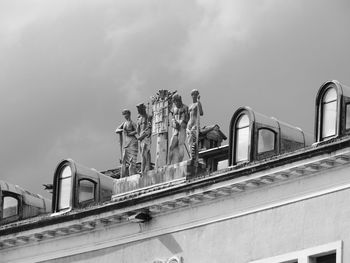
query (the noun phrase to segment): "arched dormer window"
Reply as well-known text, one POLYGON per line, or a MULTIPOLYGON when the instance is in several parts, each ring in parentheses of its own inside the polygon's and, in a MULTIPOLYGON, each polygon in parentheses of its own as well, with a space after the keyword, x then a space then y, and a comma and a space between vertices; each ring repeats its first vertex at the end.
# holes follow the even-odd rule
POLYGON ((95 200, 96 186, 96 185, 93 181, 85 179, 81 179, 80 181, 79 179, 78 198, 78 202, 81 203, 95 200))
POLYGON ((322 98, 321 107, 320 121, 321 129, 321 140, 323 140, 336 135, 337 113, 337 92, 335 88, 331 88, 327 89, 322 98))
POLYGON ((276 133, 271 130, 266 128, 262 128, 258 130, 258 146, 257 153, 259 154, 275 150, 276 138, 276 133))
POLYGON ((61 210, 66 209, 71 207, 71 203, 72 183, 72 170, 70 166, 66 165, 62 167, 62 168, 58 178, 58 190, 59 188, 58 195, 58 209, 61 210))
POLYGON ((249 118, 247 114, 242 114, 239 118, 236 125, 235 130, 235 146, 233 150, 235 151, 233 156, 235 156, 235 163, 236 163, 249 160, 249 156, 250 136, 250 122, 249 118))
POLYGON ((3 219, 9 218, 10 217, 15 216, 19 214, 19 201, 17 198, 10 196, 3 196, 3 201, 2 199, 3 208, 2 206, 3 212, 3 216, 2 214, 3 219))
POLYGON ((338 138, 346 135, 350 135, 350 87, 348 87, 335 80, 324 82, 324 84, 320 87, 316 97, 315 124, 315 136, 316 142, 326 141, 326 140, 334 138, 338 138))
POLYGON ((305 135, 301 129, 280 121, 272 117, 268 117, 255 111, 248 107, 240 107, 233 115, 230 122, 229 145, 229 160, 229 166, 238 164, 244 162, 250 162, 263 160, 282 153, 291 152, 310 144, 309 138, 305 135))
POLYGON ((100 203, 111 200, 111 197, 114 192, 114 179, 97 171, 97 170, 83 166, 70 159, 65 159, 58 164, 54 174, 53 197, 52 201, 54 213, 66 212, 77 208, 81 208, 96 203, 100 203))

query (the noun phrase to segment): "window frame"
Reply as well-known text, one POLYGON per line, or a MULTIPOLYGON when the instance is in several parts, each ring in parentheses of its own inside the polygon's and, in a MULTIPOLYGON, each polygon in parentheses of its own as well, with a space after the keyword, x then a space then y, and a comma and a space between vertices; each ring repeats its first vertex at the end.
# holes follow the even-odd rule
POLYGON ((271 153, 277 153, 277 133, 273 130, 270 128, 266 127, 262 127, 257 129, 256 144, 256 152, 257 156, 265 155, 271 153), (259 152, 259 134, 261 130, 267 130, 271 132, 274 136, 274 141, 273 139, 274 146, 273 144, 273 149, 268 151, 259 152))
MULTIPOLYGON (((346 102, 345 105, 344 114, 345 114, 344 129, 346 132, 350 131, 350 125, 348 128, 347 125, 347 120, 348 112, 347 110, 349 105, 349 109, 350 107, 350 102, 346 102)), ((349 115, 350 117, 350 114, 349 115)))
POLYGON ((74 172, 73 168, 69 163, 65 163, 60 167, 58 175, 56 180, 57 186, 57 193, 54 193, 57 195, 56 200, 56 208, 57 212, 68 211, 66 210, 71 210, 73 206, 73 189, 75 188, 74 179, 74 172), (63 171, 66 167, 70 167, 71 172, 71 176, 65 178, 70 178, 71 180, 70 198, 68 207, 60 208, 61 187, 60 181, 62 180, 61 175, 62 177, 63 171))
POLYGON ((318 261, 318 258, 319 260, 321 256, 322 257, 327 256, 335 254, 335 258, 337 255, 336 251, 328 253, 323 253, 316 255, 309 256, 308 259, 309 263, 317 263, 316 260, 318 261))
POLYGON ((23 204, 21 196, 19 194, 8 191, 2 191, 1 200, 1 223, 5 223, 14 221, 18 220, 22 218, 23 210, 23 204), (4 218, 3 215, 3 207, 4 203, 3 201, 5 197, 9 197, 13 198, 17 200, 18 204, 17 214, 9 217, 4 218))
POLYGON ((272 257, 256 260, 251 261, 248 263, 288 263, 292 262, 305 263, 312 263, 313 261, 312 257, 321 256, 336 253, 336 263, 343 263, 342 256, 343 244, 342 240, 333 242, 322 245, 301 250, 272 257))
POLYGON ((20 203, 18 199, 19 198, 14 197, 10 195, 6 195, 2 196, 2 213, 3 211, 2 217, 3 219, 10 218, 16 216, 20 215, 19 214, 19 209, 20 203), (16 213, 12 215, 5 217, 4 216, 5 206, 4 208, 5 200, 6 199, 10 199, 11 201, 11 199, 16 201, 16 213))
POLYGON ((338 136, 339 132, 339 111, 340 103, 338 90, 336 86, 330 85, 329 85, 321 94, 318 107, 318 133, 319 141, 325 141, 333 138, 338 136), (333 102, 337 103, 336 104, 335 125, 335 130, 333 135, 328 135, 330 136, 323 137, 323 133, 324 123, 323 121, 324 117, 324 105, 333 102), (324 103, 325 96, 332 88, 336 93, 336 99, 328 102, 324 103))
POLYGON ((79 178, 77 182, 76 193, 76 201, 78 206, 84 206, 84 205, 92 203, 97 202, 97 182, 89 178, 83 177, 81 178, 79 178), (90 199, 83 201, 80 202, 79 198, 80 182, 82 181, 86 181, 91 182, 94 186, 94 195, 93 199, 90 199))
POLYGON ((234 142, 233 143, 234 147, 232 147, 232 164, 234 165, 242 163, 250 162, 251 160, 251 155, 252 149, 251 151, 252 143, 252 139, 253 121, 252 123, 251 117, 248 111, 244 110, 245 111, 240 112, 236 118, 233 127, 233 138, 234 142), (245 160, 237 161, 236 150, 238 145, 237 140, 237 130, 246 128, 248 127, 249 129, 248 136, 247 155, 247 159, 245 160), (248 119, 248 125, 243 127, 238 128, 237 126, 239 122, 244 115, 246 115, 248 119))

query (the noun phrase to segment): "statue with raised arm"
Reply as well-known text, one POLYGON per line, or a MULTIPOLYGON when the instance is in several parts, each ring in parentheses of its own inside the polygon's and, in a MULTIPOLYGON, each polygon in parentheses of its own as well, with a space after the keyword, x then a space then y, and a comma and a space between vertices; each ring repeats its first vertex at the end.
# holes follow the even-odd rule
POLYGON ((200 116, 203 116, 203 111, 201 103, 199 99, 200 99, 199 90, 195 89, 191 91, 191 95, 193 103, 190 105, 189 110, 189 120, 187 126, 187 140, 191 154, 191 159, 193 160, 197 160, 198 156, 198 141, 200 125, 200 116))
POLYGON ((147 114, 146 110, 146 106, 142 103, 141 103, 136 106, 139 114, 137 121, 137 131, 139 143, 139 146, 140 150, 139 150, 141 157, 141 173, 143 174, 147 172, 150 168, 151 156, 150 149, 151 151, 151 123, 150 121, 151 117, 147 114))
POLYGON ((182 99, 180 95, 177 94, 173 96, 174 109, 173 107, 173 118, 171 124, 173 131, 170 144, 169 151, 169 163, 172 164, 177 163, 183 161, 185 152, 186 133, 186 129, 188 120, 188 107, 182 103, 182 99))
POLYGON ((131 119, 131 112, 125 108, 122 113, 126 121, 116 128, 116 133, 123 133, 122 154, 122 166, 121 177, 125 177, 129 175, 132 175, 136 173, 136 167, 138 148, 138 141, 136 137, 137 132, 137 128, 135 123, 131 119), (128 166, 128 175, 126 170, 128 166))

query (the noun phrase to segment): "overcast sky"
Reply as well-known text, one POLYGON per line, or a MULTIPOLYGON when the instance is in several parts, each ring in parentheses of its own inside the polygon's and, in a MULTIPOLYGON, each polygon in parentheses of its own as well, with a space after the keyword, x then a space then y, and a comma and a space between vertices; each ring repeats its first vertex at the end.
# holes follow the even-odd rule
POLYGON ((236 109, 241 106, 249 106, 265 115, 272 116, 301 128, 313 134, 315 94, 325 80, 335 79, 350 86, 350 2, 337 0, 229 0, 225 1, 213 0, 141 0, 137 1, 97 0, 0 0, 0 119, 1 125, 0 162, 1 172, 0 179, 20 185, 28 190, 48 196, 42 189, 42 183, 51 183, 56 165, 64 158, 71 158, 84 165, 101 170, 115 168, 118 162, 119 147, 115 129, 122 121, 121 110, 128 107, 132 112, 132 119, 136 120, 136 103, 145 102, 160 89, 177 90, 186 105, 191 103, 190 91, 196 87, 200 92, 205 115, 201 121, 202 125, 218 124, 227 136, 229 120, 236 109))

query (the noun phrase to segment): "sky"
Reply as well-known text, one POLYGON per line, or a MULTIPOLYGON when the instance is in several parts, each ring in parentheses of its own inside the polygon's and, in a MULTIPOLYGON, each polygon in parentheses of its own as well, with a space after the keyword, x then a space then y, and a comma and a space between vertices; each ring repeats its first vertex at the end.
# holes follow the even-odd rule
POLYGON ((70 158, 86 166, 100 170, 112 169, 119 165, 119 144, 115 129, 123 120, 121 113, 123 108, 131 109, 133 121, 137 118, 136 104, 145 102, 160 89, 177 90, 186 105, 191 104, 190 91, 195 88, 199 90, 204 112, 201 125, 218 124, 227 136, 231 116, 240 106, 250 106, 256 111, 294 125, 311 134, 314 130, 315 95, 324 81, 335 79, 350 86, 350 1, 343 0, 186 0, 0 0, 0 119, 1 125, 0 148, 0 179, 19 185, 30 191, 50 197, 41 184, 52 183, 54 170, 61 159, 70 158))

